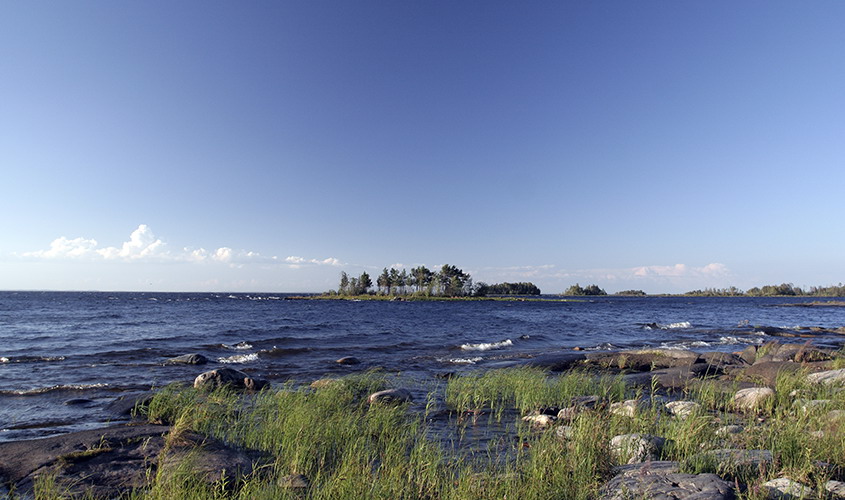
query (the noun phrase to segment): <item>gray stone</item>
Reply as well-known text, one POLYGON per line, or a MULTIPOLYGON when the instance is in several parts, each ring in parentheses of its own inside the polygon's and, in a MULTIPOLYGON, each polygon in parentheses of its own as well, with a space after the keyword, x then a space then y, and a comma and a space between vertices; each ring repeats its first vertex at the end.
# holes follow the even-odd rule
POLYGON ((556 417, 544 414, 535 414, 531 415, 523 416, 522 420, 528 422, 536 429, 544 429, 549 427, 556 421, 556 417))
POLYGON ((684 419, 694 414, 701 413, 702 407, 699 403, 691 401, 674 401, 666 404, 665 407, 669 412, 671 414, 680 418, 684 419))
POLYGON ((616 468, 617 475, 602 487, 600 494, 600 500, 630 500, 634 499, 667 500, 731 500, 736 497, 732 485, 713 474, 683 474, 678 472, 678 462, 650 462, 642 464, 626 466, 616 468))
POLYGON ((845 383, 845 368, 842 369, 825 371, 809 374, 806 378, 807 382, 813 384, 823 384, 828 385, 845 383))
POLYGON ((719 437, 723 437, 728 435, 741 433, 744 431, 744 427, 740 425, 726 425, 719 428, 715 431, 715 435, 719 437))
POLYGON ((632 464, 650 461, 657 460, 665 444, 666 440, 661 437, 645 434, 634 433, 634 434, 619 435, 612 438, 610 442, 610 453, 616 463, 623 463, 632 464))
POLYGON ((200 365, 208 363, 208 358, 200 354, 192 353, 190 354, 186 354, 168 359, 167 362, 169 364, 177 364, 200 365))
POLYGON ((775 393, 773 389, 766 387, 754 387, 737 391, 733 398, 733 403, 736 408, 740 410, 753 411, 761 408, 775 397, 775 393))
POLYGON ((767 490, 767 498, 773 500, 790 500, 807 499, 815 496, 815 492, 810 488, 800 483, 794 481, 788 478, 777 478, 761 484, 761 489, 767 490))
POLYGON ((396 389, 388 389, 371 394, 368 398, 368 403, 372 404, 377 403, 400 403, 411 402, 413 399, 411 394, 407 389, 400 388, 396 389))
POLYGON ((834 499, 845 499, 845 482, 843 482, 832 480, 830 480, 825 483, 824 487, 826 492, 834 499))
POLYGON ((575 435, 575 431, 574 427, 566 425, 562 425, 555 428, 554 431, 557 438, 563 441, 567 441, 572 439, 575 435))
POLYGON ((629 417, 633 417, 640 410, 644 407, 644 404, 641 400, 633 399, 621 402, 613 403, 610 406, 609 410, 611 414, 629 417))
POLYGON ((235 389, 248 390, 259 390, 270 385, 267 381, 252 378, 240 371, 229 368, 221 368, 205 372, 196 377, 194 383, 194 387, 200 389, 213 389, 225 386, 229 386, 235 389))

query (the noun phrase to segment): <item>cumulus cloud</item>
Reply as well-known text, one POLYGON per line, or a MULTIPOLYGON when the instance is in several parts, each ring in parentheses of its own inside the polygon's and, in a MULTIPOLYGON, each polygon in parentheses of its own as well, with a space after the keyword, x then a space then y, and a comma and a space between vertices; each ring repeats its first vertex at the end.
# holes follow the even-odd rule
POLYGON ((129 239, 118 246, 99 247, 97 240, 80 237, 71 239, 63 236, 53 240, 48 249, 22 253, 23 257, 39 259, 79 259, 136 262, 168 262, 217 263, 237 267, 247 264, 286 264, 290 267, 300 267, 304 265, 335 266, 343 265, 339 259, 332 257, 322 259, 306 258, 293 256, 282 259, 276 256, 265 256, 255 251, 239 250, 224 246, 214 250, 184 247, 180 250, 170 251, 164 241, 156 237, 151 228, 145 224, 141 224, 129 235, 129 239))
POLYGON ((634 276, 638 277, 661 278, 697 277, 712 277, 727 276, 730 274, 726 266, 720 263, 711 263, 701 267, 688 266, 684 264, 677 264, 669 266, 657 265, 636 267, 632 269, 634 276))

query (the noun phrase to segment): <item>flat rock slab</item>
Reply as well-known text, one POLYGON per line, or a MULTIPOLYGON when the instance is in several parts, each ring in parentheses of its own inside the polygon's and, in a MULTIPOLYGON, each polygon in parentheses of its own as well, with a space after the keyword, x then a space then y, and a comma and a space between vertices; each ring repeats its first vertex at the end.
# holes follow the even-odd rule
POLYGON ((657 461, 617 468, 618 475, 605 484, 601 491, 600 500, 627 500, 640 499, 663 500, 727 500, 734 499, 735 495, 732 485, 713 474, 680 474, 677 462, 657 461))
POLYGON ((158 466, 170 469, 188 463, 193 471, 198 473, 210 482, 224 478, 234 480, 240 475, 251 472, 258 455, 226 446, 218 441, 186 431, 170 441, 167 455, 160 460, 170 430, 169 426, 142 424, 138 425, 124 425, 78 432, 41 439, 0 443, 0 479, 18 494, 30 494, 38 477, 44 474, 56 474, 56 482, 69 488, 69 492, 75 495, 88 494, 95 498, 113 498, 130 490, 148 486, 148 477, 154 477, 158 466))

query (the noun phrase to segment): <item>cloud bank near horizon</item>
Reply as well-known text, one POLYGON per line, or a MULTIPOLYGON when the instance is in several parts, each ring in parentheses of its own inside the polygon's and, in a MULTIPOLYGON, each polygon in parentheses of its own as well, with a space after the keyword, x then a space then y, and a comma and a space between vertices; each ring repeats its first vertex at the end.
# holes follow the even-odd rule
POLYGON ((223 263, 236 267, 248 264, 275 264, 297 269, 307 265, 318 266, 339 266, 344 264, 334 256, 324 259, 308 259, 296 256, 281 258, 277 256, 266 256, 254 251, 238 250, 228 247, 221 247, 214 250, 207 250, 203 248, 194 249, 187 247, 176 250, 170 250, 165 242, 155 236, 151 228, 145 224, 141 224, 130 234, 129 239, 118 246, 100 247, 98 240, 81 237, 71 238, 63 236, 54 239, 50 244, 48 249, 21 253, 23 258, 42 260, 71 260, 143 262, 223 263))

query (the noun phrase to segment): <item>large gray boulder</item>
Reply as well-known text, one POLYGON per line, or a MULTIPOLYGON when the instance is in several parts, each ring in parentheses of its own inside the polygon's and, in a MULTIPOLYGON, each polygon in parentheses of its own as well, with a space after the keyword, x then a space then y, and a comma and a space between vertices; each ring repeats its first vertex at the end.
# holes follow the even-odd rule
POLYGON ((752 411, 760 409, 773 402, 775 397, 775 391, 767 387, 753 387, 740 390, 736 392, 732 400, 735 408, 745 411, 752 411))
POLYGON ((617 475, 602 487, 600 494, 600 500, 623 500, 642 499, 665 500, 731 500, 736 497, 732 485, 713 474, 684 474, 679 472, 678 462, 655 461, 641 464, 624 466, 616 468, 617 475))
POLYGON ((208 362, 208 358, 201 354, 193 353, 189 354, 186 354, 167 359, 167 364, 176 364, 199 365, 205 364, 208 362))
POLYGON ((221 368, 205 372, 196 377, 194 383, 194 387, 198 389, 215 389, 224 386, 228 386, 234 389, 245 390, 260 390, 269 386, 269 382, 259 379, 255 379, 251 377, 243 372, 229 368, 221 368))
POLYGON ((768 499, 775 500, 795 500, 815 498, 815 492, 809 487, 785 477, 771 480, 766 482, 761 485, 761 489, 766 493, 768 499))
POLYGON ((826 385, 841 384, 845 383, 845 369, 840 369, 836 370, 831 370, 808 374, 805 380, 812 384, 824 384, 826 385))

